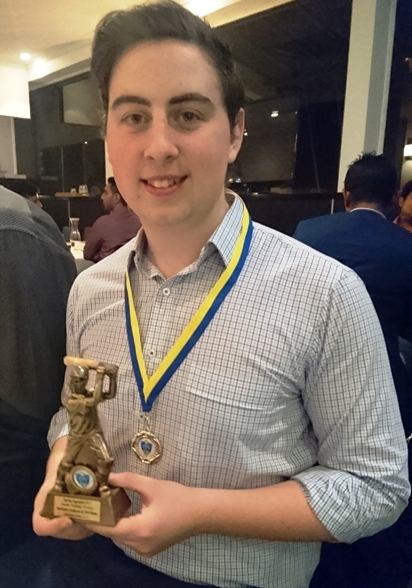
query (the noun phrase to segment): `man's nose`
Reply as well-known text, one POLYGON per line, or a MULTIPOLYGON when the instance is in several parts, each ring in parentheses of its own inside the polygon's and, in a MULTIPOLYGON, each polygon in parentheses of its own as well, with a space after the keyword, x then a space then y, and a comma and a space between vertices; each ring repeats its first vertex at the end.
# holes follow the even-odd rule
POLYGON ((154 161, 162 163, 175 159, 179 151, 176 142, 176 132, 170 126, 166 118, 161 118, 157 120, 155 118, 146 133, 146 143, 144 151, 145 157, 154 161))

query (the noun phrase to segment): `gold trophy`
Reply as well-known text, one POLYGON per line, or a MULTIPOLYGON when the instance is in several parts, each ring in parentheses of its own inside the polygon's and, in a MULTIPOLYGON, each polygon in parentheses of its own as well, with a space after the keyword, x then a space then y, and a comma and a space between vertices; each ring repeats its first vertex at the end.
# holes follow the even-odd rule
POLYGON ((67 516, 77 523, 89 523, 114 526, 125 513, 131 504, 124 490, 108 485, 108 477, 114 461, 110 454, 98 416, 97 406, 101 402, 114 398, 117 390, 116 380, 118 367, 111 364, 81 358, 64 357, 65 366, 73 366, 70 376, 69 387, 70 395, 65 404, 70 419, 70 430, 64 457, 60 463, 54 487, 48 494, 41 515, 48 518, 67 516), (97 372, 93 389, 87 389, 90 370, 97 372), (108 380, 108 389, 104 390, 105 380, 108 380))

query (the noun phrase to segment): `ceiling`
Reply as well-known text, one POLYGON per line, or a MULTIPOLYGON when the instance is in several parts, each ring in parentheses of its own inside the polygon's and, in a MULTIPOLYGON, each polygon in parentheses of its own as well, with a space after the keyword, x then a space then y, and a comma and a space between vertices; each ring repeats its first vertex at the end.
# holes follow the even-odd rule
MULTIPOLYGON (((344 98, 352 0, 178 0, 183 5, 203 16, 214 26, 218 26, 221 37, 228 42, 239 65, 249 100, 295 96, 308 102, 344 98)), ((134 0, 68 0, 59 3, 48 0, 0 0, 0 20, 2 27, 0 38, 0 65, 10 65, 16 67, 29 67, 31 88, 88 72, 91 41, 94 29, 100 18, 110 10, 127 8, 134 0), (35 63, 40 58, 48 63, 50 75, 36 72, 35 63), (28 51, 33 58, 30 66, 23 64, 19 57, 20 53, 28 51), (56 71, 61 71, 61 77, 56 76, 56 71)), ((398 0, 398 10, 394 52, 404 58, 412 55, 412 0, 398 0)))
MULTIPOLYGON (((48 60, 56 60, 70 53, 74 54, 84 48, 88 51, 96 24, 108 11, 127 8, 134 4, 141 4, 143 0, 65 0, 65 2, 52 2, 48 0, 0 0, 0 11, 1 32, 0 39, 0 65, 32 68, 32 65, 25 65, 20 58, 21 52, 28 52, 32 57, 32 62, 37 59, 48 60)), ((252 14, 257 11, 263 10, 292 0, 178 0, 178 2, 201 16, 205 16, 213 26, 252 14)))
POLYGON ((0 20, 2 24, 2 33, 0 37, 0 62, 5 65, 23 66, 19 56, 21 52, 28 52, 35 58, 53 59, 65 53, 90 41, 94 27, 100 18, 115 6, 119 8, 127 7, 129 3, 121 0, 88 0, 84 2, 80 0, 70 0, 66 2, 52 2, 45 0, 1 0, 0 9, 0 20))

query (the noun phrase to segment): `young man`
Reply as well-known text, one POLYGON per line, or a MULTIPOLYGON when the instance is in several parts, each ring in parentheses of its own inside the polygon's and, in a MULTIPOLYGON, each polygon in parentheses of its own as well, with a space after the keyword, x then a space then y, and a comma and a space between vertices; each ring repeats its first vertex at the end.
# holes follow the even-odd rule
MULTIPOLYGON (((304 243, 352 268, 362 279, 370 295, 382 327, 406 436, 412 434, 412 390, 409 376, 400 355, 399 336, 412 340, 412 238, 406 231, 388 221, 386 216, 393 203, 397 187, 397 170, 381 155, 365 152, 350 165, 345 178, 343 195, 346 212, 306 220, 299 223, 294 236, 304 243)), ((407 588, 412 575, 410 527, 412 523, 412 505, 411 503, 394 525, 381 533, 350 545, 324 545, 320 564, 312 582, 312 588, 327 588, 332 584, 337 588, 361 588, 372 586, 376 588, 407 588)))
POLYGON ((119 365, 118 395, 102 408, 107 426, 105 432, 116 462, 112 483, 127 488, 133 513, 113 527, 83 527, 67 518, 48 520, 39 516, 47 490, 53 486, 58 463, 64 452, 68 422, 63 410, 54 420, 49 433, 53 449, 45 482, 35 502, 34 527, 38 534, 79 540, 93 531, 113 539, 122 550, 104 559, 102 580, 124 586, 185 586, 189 584, 228 587, 307 587, 319 557, 319 541, 351 541, 390 525, 405 507, 409 494, 406 467, 406 449, 384 344, 376 316, 362 283, 352 271, 285 236, 251 222, 240 198, 226 196, 224 184, 227 165, 235 160, 243 139, 243 94, 229 53, 206 24, 172 1, 111 13, 98 25, 91 64, 100 86, 107 114, 106 133, 109 156, 121 194, 144 225, 138 239, 77 278, 68 309, 69 353, 119 365))
POLYGON ((97 262, 111 254, 134 237, 140 228, 141 224, 137 216, 128 208, 117 187, 114 177, 109 177, 101 198, 105 209, 110 214, 99 217, 91 229, 86 241, 84 249, 84 259, 97 262))

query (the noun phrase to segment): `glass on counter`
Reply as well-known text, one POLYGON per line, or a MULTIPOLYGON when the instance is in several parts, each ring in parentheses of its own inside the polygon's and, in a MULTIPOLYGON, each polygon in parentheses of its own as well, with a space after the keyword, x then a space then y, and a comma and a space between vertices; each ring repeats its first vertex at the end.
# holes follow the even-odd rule
POLYGON ((79 222, 79 218, 74 217, 70 217, 69 221, 70 223, 70 246, 76 249, 76 244, 77 246, 80 241, 81 243, 81 237, 78 224, 79 222))

